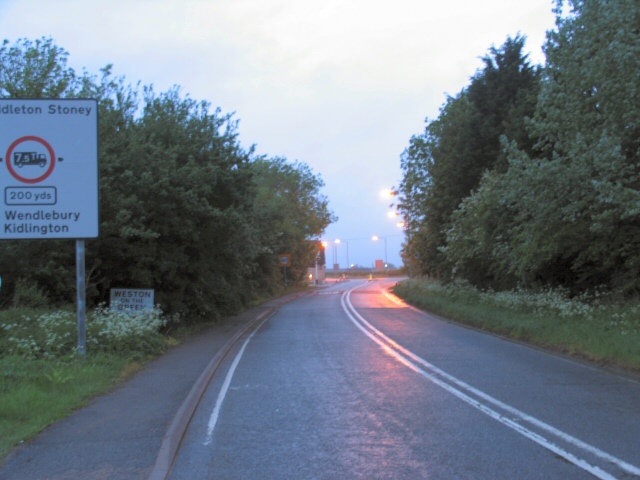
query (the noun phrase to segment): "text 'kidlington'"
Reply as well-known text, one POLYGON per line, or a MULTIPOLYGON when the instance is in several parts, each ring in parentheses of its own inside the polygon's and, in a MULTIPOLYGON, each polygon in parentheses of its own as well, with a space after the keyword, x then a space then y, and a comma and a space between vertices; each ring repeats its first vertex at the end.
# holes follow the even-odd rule
POLYGON ((63 212, 54 210, 50 211, 40 210, 25 213, 14 210, 9 210, 5 212, 5 218, 7 221, 4 225, 4 234, 12 235, 19 234, 38 234, 44 236, 52 234, 64 234, 70 232, 70 227, 68 222, 78 222, 80 218, 80 212, 75 212, 71 211, 63 212), (29 223, 35 221, 41 223, 29 223))

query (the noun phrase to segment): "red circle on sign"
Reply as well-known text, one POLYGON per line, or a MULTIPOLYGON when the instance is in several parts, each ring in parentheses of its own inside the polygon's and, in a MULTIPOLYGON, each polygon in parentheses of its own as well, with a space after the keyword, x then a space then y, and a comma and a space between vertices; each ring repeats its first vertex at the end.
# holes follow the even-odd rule
POLYGON ((55 166, 55 154, 53 149, 49 143, 43 139, 35 136, 26 136, 18 139, 12 143, 7 151, 6 162, 8 169, 12 176, 21 182, 31 184, 38 183, 49 177, 53 171, 55 166), (51 158, 50 166, 44 174, 35 178, 27 178, 23 177, 16 172, 11 161, 13 152, 17 146, 26 141, 34 141, 40 143, 48 150, 51 158))

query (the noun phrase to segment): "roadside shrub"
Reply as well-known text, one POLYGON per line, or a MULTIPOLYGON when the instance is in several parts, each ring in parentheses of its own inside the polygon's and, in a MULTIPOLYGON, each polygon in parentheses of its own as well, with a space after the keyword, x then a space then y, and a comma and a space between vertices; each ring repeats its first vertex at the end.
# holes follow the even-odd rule
POLYGON ((156 307, 150 310, 142 310, 131 314, 116 312, 105 306, 101 305, 95 309, 87 326, 87 348, 93 351, 109 352, 122 351, 136 351, 144 353, 160 353, 164 348, 164 338, 159 332, 167 323, 160 309, 156 307))
MULTIPOLYGON (((444 315, 469 307, 472 316, 479 317, 479 307, 486 307, 490 309, 492 318, 481 323, 496 322, 501 315, 506 317, 527 316, 522 322, 530 322, 529 318, 559 322, 571 321, 581 323, 590 323, 593 327, 612 334, 623 336, 640 334, 640 299, 626 299, 614 293, 602 293, 597 290, 580 296, 571 296, 568 290, 560 289, 529 290, 519 289, 504 291, 480 290, 466 281, 456 281, 446 284, 426 279, 404 281, 395 287, 396 293, 419 307, 434 310, 444 315)), ((533 325, 543 325, 538 320, 533 325)))
MULTIPOLYGON (((159 308, 126 314, 115 312, 101 305, 87 316, 87 352, 136 352, 144 355, 160 353, 164 350, 165 344, 164 336, 159 331, 167 323, 159 308)), ((0 322, 0 356, 15 355, 31 359, 61 357, 75 352, 77 348, 77 315, 71 311, 58 311, 58 312, 29 315, 21 315, 18 320, 0 322)))
POLYGON ((42 308, 49 305, 49 300, 44 292, 36 283, 30 282, 25 279, 19 279, 16 283, 14 290, 12 301, 13 308, 19 308, 23 307, 28 308, 42 308))
POLYGON ((501 307, 505 307, 511 309, 524 311, 529 310, 539 315, 550 314, 548 313, 553 312, 561 317, 565 318, 573 316, 580 316, 585 319, 592 319, 597 309, 596 305, 590 303, 586 297, 577 297, 571 298, 568 292, 561 289, 548 289, 540 291, 533 291, 519 289, 515 290, 498 292, 488 291, 480 293, 481 301, 501 307))

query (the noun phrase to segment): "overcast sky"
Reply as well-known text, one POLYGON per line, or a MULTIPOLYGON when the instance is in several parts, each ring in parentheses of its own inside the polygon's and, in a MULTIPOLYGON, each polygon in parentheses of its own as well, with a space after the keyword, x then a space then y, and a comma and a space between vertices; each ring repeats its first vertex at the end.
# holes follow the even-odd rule
POLYGON ((235 112, 242 145, 256 145, 258 153, 306 162, 326 183, 323 191, 339 221, 328 228, 324 238, 333 243, 336 237, 347 241, 327 251, 330 264, 335 252, 342 267, 348 263, 369 266, 386 255, 389 262, 399 265, 402 231, 388 215, 390 200, 380 193, 401 181, 400 156, 413 134, 423 132, 425 117, 435 118, 446 98, 467 86, 491 45, 500 47, 508 37, 521 33, 528 37, 526 47, 534 64, 545 61, 541 50, 546 31, 555 27, 551 0, 326 0, 322 2, 301 0, 0 0, 0 30, 3 39, 51 37, 70 54, 70 67, 96 74, 103 65, 114 64, 113 72, 132 83, 153 84, 157 93, 179 84, 195 100, 206 100, 226 113, 235 112), (370 241, 373 234, 384 238, 377 242, 370 241))

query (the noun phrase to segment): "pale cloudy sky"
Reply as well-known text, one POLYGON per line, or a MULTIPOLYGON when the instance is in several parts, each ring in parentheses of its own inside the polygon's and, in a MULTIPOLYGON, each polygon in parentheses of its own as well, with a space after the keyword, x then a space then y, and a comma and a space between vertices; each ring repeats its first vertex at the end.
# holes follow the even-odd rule
POLYGON ((448 93, 454 95, 468 84, 491 45, 501 46, 508 36, 527 35, 527 50, 535 64, 544 62, 541 50, 547 30, 554 28, 551 0, 327 0, 323 1, 297 0, 0 0, 0 30, 2 39, 51 37, 70 54, 70 66, 96 74, 106 64, 114 64, 114 73, 133 83, 152 84, 158 93, 178 84, 192 98, 208 101, 225 113, 236 112, 242 145, 256 145, 258 153, 305 162, 321 175, 326 185, 323 191, 339 221, 329 227, 324 238, 332 242, 337 238, 349 241, 327 251, 330 264, 335 253, 342 267, 348 262, 370 267, 376 258, 385 259, 385 241, 371 242, 372 234, 386 238, 387 261, 400 265, 401 229, 387 216, 390 201, 379 193, 401 182, 400 156, 412 135, 423 131, 425 117, 435 118, 448 93))

